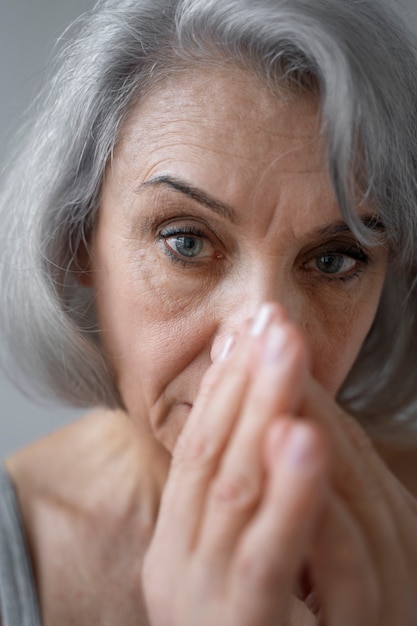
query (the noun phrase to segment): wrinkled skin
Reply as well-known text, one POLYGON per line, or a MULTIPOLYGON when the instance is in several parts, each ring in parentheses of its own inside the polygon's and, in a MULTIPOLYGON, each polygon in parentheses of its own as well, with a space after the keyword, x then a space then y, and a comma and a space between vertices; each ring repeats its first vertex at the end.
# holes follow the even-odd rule
POLYGON ((282 320, 282 311, 271 306, 271 321, 259 338, 247 332, 240 335, 229 357, 213 366, 203 381, 202 390, 176 448, 154 539, 145 561, 144 579, 151 624, 226 624, 235 626, 278 625, 292 626, 321 624, 343 626, 414 624, 417 607, 417 552, 414 539, 417 521, 416 501, 386 469, 359 427, 347 416, 309 375, 303 341, 295 326, 282 320))
MULTIPOLYGON (((92 257, 86 262, 84 281, 95 289, 102 339, 129 416, 147 431, 173 458, 156 529, 146 557, 143 580, 151 626, 206 626, 317 624, 319 614, 327 626, 413 624, 417 598, 416 509, 415 501, 381 462, 360 429, 333 401, 357 356, 375 316, 387 268, 387 251, 384 244, 365 250, 342 222, 329 180, 315 101, 307 96, 273 95, 253 76, 231 68, 178 75, 139 103, 125 126, 104 183, 99 219, 92 243, 92 257), (263 301, 271 303, 254 328, 252 321, 263 301), (313 580, 313 593, 305 589, 304 578, 313 580)), ((360 207, 363 219, 375 213, 370 206, 360 207)))

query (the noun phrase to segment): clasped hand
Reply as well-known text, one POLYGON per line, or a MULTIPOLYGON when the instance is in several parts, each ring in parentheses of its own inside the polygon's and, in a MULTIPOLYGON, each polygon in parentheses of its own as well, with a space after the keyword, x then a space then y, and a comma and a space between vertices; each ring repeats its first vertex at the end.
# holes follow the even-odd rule
POLYGON ((388 470, 357 423, 345 413, 309 375, 307 352, 300 332, 277 307, 272 305, 263 324, 256 323, 240 332, 229 354, 212 365, 204 377, 199 394, 174 451, 171 469, 162 499, 157 526, 143 566, 143 585, 151 626, 411 626, 417 624, 417 502, 388 470))

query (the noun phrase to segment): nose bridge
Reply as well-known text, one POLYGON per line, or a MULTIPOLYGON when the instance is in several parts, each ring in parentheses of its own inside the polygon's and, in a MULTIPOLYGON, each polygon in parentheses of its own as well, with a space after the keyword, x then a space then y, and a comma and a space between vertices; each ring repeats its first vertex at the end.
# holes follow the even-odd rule
POLYGON ((262 264, 250 268, 250 271, 244 273, 235 283, 233 291, 233 300, 231 308, 231 313, 232 317, 236 317, 236 322, 240 324, 254 316, 262 303, 267 302, 273 302, 281 305, 285 308, 286 305, 288 286, 285 289, 282 273, 276 263, 271 264, 262 264))
POLYGON ((273 302, 280 305, 286 310, 288 303, 288 285, 285 285, 284 277, 277 267, 272 267, 265 264, 259 267, 252 266, 249 271, 244 272, 239 277, 235 276, 229 285, 226 293, 222 293, 217 310, 217 327, 212 349, 212 358, 217 353, 219 345, 223 343, 225 336, 238 333, 246 322, 254 317, 261 304, 265 302, 273 302))

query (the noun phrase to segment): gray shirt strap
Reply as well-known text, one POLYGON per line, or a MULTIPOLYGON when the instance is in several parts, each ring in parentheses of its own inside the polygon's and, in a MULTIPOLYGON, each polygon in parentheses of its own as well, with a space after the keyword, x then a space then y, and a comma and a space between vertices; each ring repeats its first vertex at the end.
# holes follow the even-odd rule
POLYGON ((0 461, 0 610, 2 626, 41 626, 41 620, 34 577, 28 550, 20 511, 14 487, 4 465, 0 461))

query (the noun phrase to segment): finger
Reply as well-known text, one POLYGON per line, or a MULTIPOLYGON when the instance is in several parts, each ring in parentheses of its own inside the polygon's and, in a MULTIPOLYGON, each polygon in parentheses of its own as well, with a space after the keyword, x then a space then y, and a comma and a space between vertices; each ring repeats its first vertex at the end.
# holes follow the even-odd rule
POLYGON ((379 624, 379 612, 381 604, 380 592, 378 586, 378 578, 364 539, 356 522, 342 501, 333 494, 329 494, 327 505, 317 524, 311 543, 311 567, 320 607, 320 616, 324 624, 343 626, 373 626, 379 624))
POLYGON ((335 489, 342 499, 346 503, 363 532, 366 539, 380 586, 383 591, 383 600, 387 619, 390 610, 393 620, 410 605, 409 596, 415 592, 413 569, 412 565, 415 552, 415 515, 407 500, 394 497, 392 477, 379 459, 369 439, 357 423, 332 402, 318 385, 311 381, 308 386, 309 409, 326 430, 333 453, 332 457, 335 489))
MULTIPOLYGON (((225 360, 214 363, 203 379, 201 393, 192 410, 174 451, 170 472, 164 491, 154 537, 156 542, 170 541, 169 549, 178 553, 189 552, 193 547, 204 509, 208 486, 217 471, 219 461, 244 401, 249 379, 251 363, 256 355, 258 341, 247 331, 238 340, 232 351, 225 360), (176 535, 174 543, 168 539, 176 535)), ((272 311, 271 315, 277 315, 278 311, 272 311)))
POLYGON ((304 602, 300 601, 296 596, 290 596, 289 604, 286 618, 284 622, 285 626, 318 626, 317 620, 313 613, 311 612, 304 602))
POLYGON ((304 401, 303 412, 315 419, 325 428, 334 451, 334 457, 338 462, 334 464, 335 473, 339 487, 345 490, 347 495, 360 496, 366 495, 369 500, 369 490, 383 489, 387 482, 392 483, 392 478, 376 452, 368 436, 355 419, 345 413, 342 408, 333 401, 317 382, 310 377, 306 385, 307 393, 304 401))
POLYGON ((316 382, 311 379, 307 383, 307 392, 303 412, 307 412, 321 424, 327 435, 332 453, 332 467, 335 487, 340 495, 347 503, 364 528, 375 557, 379 562, 379 571, 388 574, 398 559, 399 538, 396 525, 393 520, 395 512, 387 496, 385 478, 392 480, 387 469, 383 470, 371 442, 360 426, 341 409, 324 391, 316 382))
MULTIPOLYGON (((193 410, 193 419, 189 419, 184 430, 182 439, 192 437, 194 433, 198 435, 201 431, 202 422, 206 414, 206 407, 213 402, 212 394, 218 382, 228 375, 235 361, 238 365, 242 365, 243 356, 245 370, 250 373, 250 364, 256 361, 256 352, 258 340, 262 330, 272 321, 283 322, 288 318, 283 308, 277 305, 265 304, 259 310, 255 318, 248 319, 238 331, 224 340, 223 348, 218 354, 218 358, 208 370, 203 378, 193 410), (239 352, 235 360, 230 360, 230 353, 237 343, 239 347, 239 352)), ((213 417, 211 414, 207 422, 211 426, 213 417)))
POLYGON ((295 412, 307 370, 307 362, 304 346, 298 333, 292 325, 286 324, 271 324, 265 336, 259 361, 248 384, 245 403, 240 416, 221 461, 218 473, 209 492, 207 511, 201 533, 200 542, 206 558, 218 559, 220 563, 228 560, 230 554, 234 551, 240 532, 255 510, 262 492, 264 479, 263 446, 266 430, 276 416, 295 412))
POLYGON ((255 367, 240 418, 222 464, 225 470, 248 466, 255 469, 259 467, 262 451, 262 444, 266 430, 273 419, 282 414, 297 414, 301 398, 305 391, 308 358, 304 341, 296 327, 289 323, 273 323, 269 328, 264 340, 259 360, 255 367))
POLYGON ((316 429, 308 423, 292 422, 287 431, 284 443, 279 433, 278 444, 274 441, 274 427, 268 435, 268 475, 266 495, 253 520, 243 534, 230 570, 229 578, 235 606, 245 618, 244 623, 273 623, 266 620, 273 615, 279 624, 287 612, 291 591, 304 558, 312 525, 321 505, 326 479, 326 452, 322 438, 316 429))

